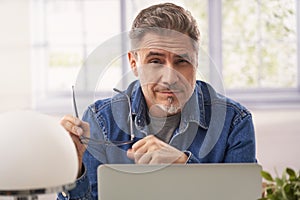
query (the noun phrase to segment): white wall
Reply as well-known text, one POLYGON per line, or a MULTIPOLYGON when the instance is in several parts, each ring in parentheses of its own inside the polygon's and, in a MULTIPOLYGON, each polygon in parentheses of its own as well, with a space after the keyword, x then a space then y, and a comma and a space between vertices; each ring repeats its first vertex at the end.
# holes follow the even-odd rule
POLYGON ((297 109, 288 109, 256 110, 253 111, 253 118, 255 126, 256 134, 257 150, 257 154, 258 162, 262 165, 264 169, 270 172, 275 176, 277 170, 279 177, 286 167, 290 167, 296 170, 296 171, 300 170, 300 162, 299 158, 300 154, 300 108, 297 109))
POLYGON ((29 30, 30 32, 29 0, 1 0, 0 3, 0 103, 0 112, 15 109, 26 109, 30 108, 31 100, 31 82, 30 59, 30 37, 29 30))

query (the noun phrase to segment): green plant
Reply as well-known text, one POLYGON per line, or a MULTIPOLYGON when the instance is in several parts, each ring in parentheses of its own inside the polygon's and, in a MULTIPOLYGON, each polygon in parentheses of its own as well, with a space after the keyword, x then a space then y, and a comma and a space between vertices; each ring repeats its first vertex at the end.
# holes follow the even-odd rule
POLYGON ((265 171, 261 171, 261 176, 267 181, 265 186, 264 189, 264 197, 263 197, 258 200, 300 200, 300 170, 297 174, 293 169, 287 167, 283 173, 281 178, 277 177, 273 178, 271 174, 265 171))

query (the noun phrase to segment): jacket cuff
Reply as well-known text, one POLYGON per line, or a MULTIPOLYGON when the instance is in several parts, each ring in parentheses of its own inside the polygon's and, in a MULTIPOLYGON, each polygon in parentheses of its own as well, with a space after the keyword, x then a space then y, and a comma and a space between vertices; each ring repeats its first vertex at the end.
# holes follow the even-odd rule
POLYGON ((188 157, 187 162, 186 160, 186 164, 199 163, 200 163, 200 160, 193 155, 192 152, 185 150, 187 151, 183 151, 188 157))
POLYGON ((89 180, 87 176, 86 168, 85 168, 83 164, 83 172, 82 176, 77 179, 75 183, 76 184, 75 188, 69 191, 62 192, 58 194, 58 199, 61 200, 65 200, 74 199, 72 200, 81 199, 92 199, 90 198, 91 194, 91 189, 89 184, 89 180))

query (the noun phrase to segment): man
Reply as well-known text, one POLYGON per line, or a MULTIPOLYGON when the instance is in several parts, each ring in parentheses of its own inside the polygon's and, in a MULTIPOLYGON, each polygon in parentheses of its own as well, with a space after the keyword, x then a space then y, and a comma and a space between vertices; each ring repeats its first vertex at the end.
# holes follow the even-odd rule
POLYGON ((97 178, 96 169, 100 164, 111 163, 159 164, 172 163, 184 164, 191 163, 256 162, 255 155, 255 146, 254 131, 251 114, 241 105, 219 94, 209 85, 201 81, 196 81, 196 71, 198 67, 198 53, 200 34, 195 20, 189 12, 178 6, 170 3, 151 6, 141 11, 134 21, 130 33, 132 49, 128 54, 129 63, 133 72, 139 79, 129 85, 128 89, 111 98, 97 101, 86 110, 82 121, 75 117, 68 115, 61 120, 61 124, 70 134, 77 148, 80 167, 76 188, 67 194, 59 194, 59 199, 72 198, 78 198, 97 199, 97 178), (109 142, 98 143, 91 140, 86 148, 81 136, 109 142))

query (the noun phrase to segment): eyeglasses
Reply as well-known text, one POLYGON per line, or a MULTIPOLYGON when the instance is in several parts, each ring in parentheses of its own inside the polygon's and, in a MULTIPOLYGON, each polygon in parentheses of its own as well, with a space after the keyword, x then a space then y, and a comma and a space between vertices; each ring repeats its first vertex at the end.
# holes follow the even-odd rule
MULTIPOLYGON (((126 141, 114 141, 106 140, 108 141, 94 139, 83 135, 79 137, 82 144, 89 145, 103 145, 122 146, 128 144, 130 144, 134 142, 134 138, 135 138, 133 131, 133 127, 132 110, 131 104, 129 96, 125 93, 115 88, 113 88, 113 90, 125 96, 127 99, 128 104, 129 108, 129 113, 128 118, 129 122, 130 140, 126 141)), ((75 115, 78 119, 79 117, 76 101, 75 96, 75 90, 73 85, 72 88, 73 106, 74 107, 75 115)))

